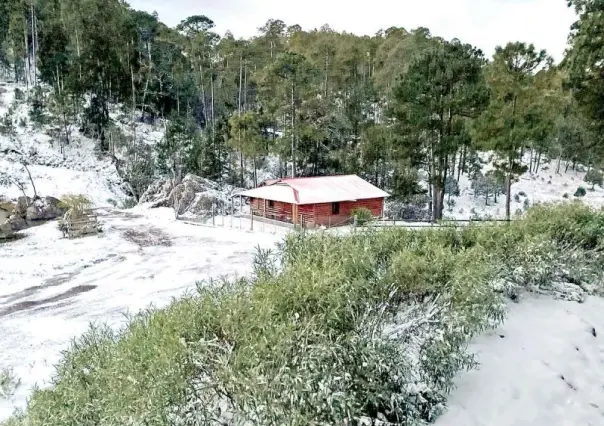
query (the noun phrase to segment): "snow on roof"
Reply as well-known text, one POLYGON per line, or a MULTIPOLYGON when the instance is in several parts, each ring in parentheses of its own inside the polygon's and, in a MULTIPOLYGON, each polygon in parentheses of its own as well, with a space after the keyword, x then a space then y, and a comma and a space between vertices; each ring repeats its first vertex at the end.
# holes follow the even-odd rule
POLYGON ((339 202, 388 197, 389 194, 355 175, 343 175, 341 176, 309 177, 303 178, 288 178, 271 181, 267 181, 263 186, 235 194, 247 197, 264 199, 301 205, 309 204, 339 202))

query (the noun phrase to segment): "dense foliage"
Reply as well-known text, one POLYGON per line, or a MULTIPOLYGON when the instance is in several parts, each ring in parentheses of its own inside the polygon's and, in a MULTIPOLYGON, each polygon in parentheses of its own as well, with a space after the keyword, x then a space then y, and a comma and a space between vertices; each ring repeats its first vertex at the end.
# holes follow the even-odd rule
POLYGON ((516 176, 527 168, 523 155, 530 151, 529 171, 538 171, 544 160, 561 159, 600 168, 604 152, 596 137, 604 119, 601 109, 601 38, 602 6, 595 0, 570 0, 580 16, 571 33, 571 48, 562 66, 555 65, 545 52, 519 42, 499 47, 491 61, 474 47, 457 40, 448 41, 432 35, 426 27, 413 30, 393 27, 369 37, 337 32, 326 26, 310 32, 278 20, 269 20, 254 38, 237 40, 230 32, 222 36, 213 32, 214 22, 203 14, 187 17, 174 29, 162 24, 156 14, 133 10, 123 0, 0 0, 0 73, 26 85, 24 97, 31 105, 31 121, 43 126, 52 116, 62 146, 69 143, 73 124, 98 141, 100 153, 116 156, 120 172, 131 184, 133 197, 139 197, 154 175, 163 174, 178 178, 189 172, 238 185, 257 184, 257 170, 271 165, 279 175, 317 175, 355 172, 404 200, 416 199, 425 192, 434 218, 442 217, 447 182, 469 172, 477 151, 489 150, 496 154, 496 166, 504 178, 505 194, 516 176), (122 135, 110 111, 116 104, 130 121, 159 122, 166 125, 165 139, 151 151, 135 132, 122 135), (417 183, 421 177, 430 183, 425 191, 417 183))
POLYGON ((602 293, 604 234, 604 214, 573 203, 560 207, 534 207, 524 219, 510 224, 421 230, 392 229, 358 232, 345 236, 327 233, 291 234, 276 252, 258 252, 253 278, 226 283, 199 283, 198 292, 159 310, 149 310, 134 317, 127 328, 118 334, 106 327, 96 327, 72 344, 59 364, 51 388, 34 392, 25 415, 12 418, 9 425, 79 426, 105 424, 152 425, 310 425, 361 424, 362 420, 381 419, 397 425, 417 425, 434 420, 442 409, 456 372, 476 366, 466 346, 472 336, 499 323, 504 318, 506 296, 517 301, 528 290, 580 301, 588 293, 602 293))

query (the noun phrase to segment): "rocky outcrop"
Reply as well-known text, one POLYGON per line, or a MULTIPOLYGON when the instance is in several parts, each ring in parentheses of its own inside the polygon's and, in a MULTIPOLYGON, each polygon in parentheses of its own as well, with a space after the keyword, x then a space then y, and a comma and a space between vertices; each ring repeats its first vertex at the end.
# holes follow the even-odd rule
POLYGON ((11 225, 7 220, 4 224, 0 224, 0 240, 13 238, 12 237, 14 236, 14 232, 11 225))
POLYGON ((13 237, 15 232, 25 229, 38 223, 55 219, 64 215, 67 209, 62 207, 59 199, 52 197, 42 197, 35 199, 28 197, 20 197, 15 204, 11 203, 12 207, 11 213, 7 220, 0 224, 0 239, 5 239, 13 237))
POLYGON ((27 206, 25 213, 25 220, 28 222, 46 221, 55 219, 62 216, 66 213, 67 209, 68 208, 62 207, 59 199, 52 197, 43 197, 35 200, 27 206))
POLYGON ((152 183, 146 191, 144 192, 139 201, 141 203, 152 203, 152 207, 172 207, 169 204, 169 198, 171 193, 174 188, 174 179, 159 179, 152 183))
POLYGON ((143 203, 151 203, 151 207, 170 207, 176 209, 179 215, 188 215, 197 217, 211 215, 213 210, 215 214, 230 213, 231 205, 231 198, 236 189, 229 185, 222 185, 208 179, 194 175, 188 174, 179 184, 170 179, 164 179, 154 182, 142 196, 140 202, 143 203))
POLYGON ((8 219, 12 214, 15 208, 15 203, 0 197, 0 240, 5 239, 12 238, 14 234, 14 229, 13 231, 12 226, 8 221, 8 219))

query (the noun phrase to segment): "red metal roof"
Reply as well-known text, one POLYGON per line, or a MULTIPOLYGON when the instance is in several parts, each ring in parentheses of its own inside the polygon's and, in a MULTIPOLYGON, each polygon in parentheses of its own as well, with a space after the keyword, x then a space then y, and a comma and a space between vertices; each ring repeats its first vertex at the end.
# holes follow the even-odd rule
POLYGON ((386 198, 389 194, 366 181, 356 175, 342 175, 336 176, 293 178, 288 178, 266 181, 264 185, 256 188, 238 193, 237 195, 248 197, 264 199, 302 205, 307 204, 338 202, 377 198, 386 198))

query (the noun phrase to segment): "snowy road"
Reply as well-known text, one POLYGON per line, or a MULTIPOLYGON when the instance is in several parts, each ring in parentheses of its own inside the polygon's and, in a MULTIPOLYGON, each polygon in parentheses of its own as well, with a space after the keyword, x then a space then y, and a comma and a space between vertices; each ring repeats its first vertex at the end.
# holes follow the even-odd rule
POLYGON ((90 322, 105 322, 119 328, 124 322, 124 313, 137 311, 150 305, 165 306, 173 298, 193 289, 196 281, 224 276, 245 275, 250 272, 256 245, 267 249, 283 237, 266 232, 249 232, 238 230, 192 226, 174 221, 171 209, 141 210, 137 212, 106 212, 100 219, 104 226, 104 232, 98 236, 72 240, 62 239, 55 222, 24 231, 26 238, 0 245, 0 368, 12 367, 22 383, 13 398, 7 401, 0 400, 0 421, 8 417, 15 407, 23 407, 32 386, 37 382, 39 386, 52 375, 52 367, 72 338, 85 332, 90 322))

